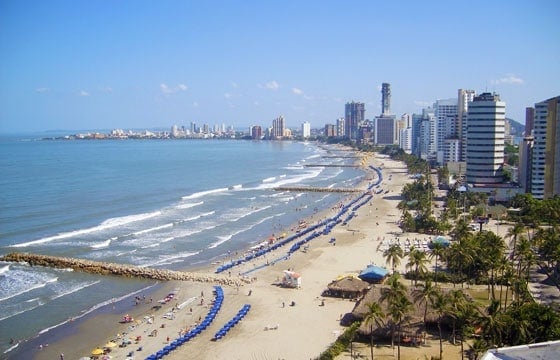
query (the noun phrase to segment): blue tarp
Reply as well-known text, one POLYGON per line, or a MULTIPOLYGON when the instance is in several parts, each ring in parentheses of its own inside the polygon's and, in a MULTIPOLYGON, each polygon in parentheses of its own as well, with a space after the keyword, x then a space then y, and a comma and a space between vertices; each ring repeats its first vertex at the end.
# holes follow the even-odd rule
POLYGON ((388 274, 388 270, 384 268, 378 266, 372 265, 368 265, 368 267, 360 273, 358 277, 362 280, 367 281, 379 281, 383 279, 388 274))

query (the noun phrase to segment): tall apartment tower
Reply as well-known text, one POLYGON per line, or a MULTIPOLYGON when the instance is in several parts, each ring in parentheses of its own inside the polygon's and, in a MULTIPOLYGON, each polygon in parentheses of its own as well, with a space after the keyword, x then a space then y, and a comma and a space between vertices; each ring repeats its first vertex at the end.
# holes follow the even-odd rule
POLYGON ((466 155, 467 169, 466 174, 468 183, 477 184, 495 184, 503 182, 503 174, 502 169, 504 161, 504 149, 505 145, 504 141, 505 131, 505 102, 501 101, 498 94, 484 93, 474 97, 473 101, 468 104, 467 126, 467 150, 466 155))
POLYGON ((456 127, 457 123, 458 109, 457 99, 452 98, 450 99, 443 99, 437 100, 434 104, 434 112, 436 119, 436 142, 437 160, 438 164, 444 164, 445 152, 450 149, 446 149, 446 145, 450 143, 445 141, 448 139, 457 139, 457 131, 456 127))
POLYGON ((460 153, 461 152, 460 161, 466 161, 466 151, 467 129, 467 123, 468 103, 473 101, 474 97, 476 94, 474 90, 458 89, 457 119, 457 134, 461 144, 460 153))
POLYGON ((364 121, 365 117, 365 103, 356 102, 352 101, 351 103, 346 103, 345 108, 345 118, 344 135, 350 139, 354 140, 358 140, 358 131, 360 124, 364 121))
POLYGON ((546 199, 560 194, 560 96, 558 96, 535 104, 533 135, 532 167, 531 172, 531 192, 534 197, 538 199, 546 199))
POLYGON ((309 138, 311 135, 311 127, 310 123, 306 121, 302 125, 302 134, 303 138, 309 138))
POLYGON ((390 115, 390 111, 391 91, 390 84, 388 83, 382 83, 382 115, 390 115))
POLYGON ((285 121, 283 116, 282 115, 277 118, 273 120, 272 137, 275 139, 280 139, 284 136, 285 130, 285 121))

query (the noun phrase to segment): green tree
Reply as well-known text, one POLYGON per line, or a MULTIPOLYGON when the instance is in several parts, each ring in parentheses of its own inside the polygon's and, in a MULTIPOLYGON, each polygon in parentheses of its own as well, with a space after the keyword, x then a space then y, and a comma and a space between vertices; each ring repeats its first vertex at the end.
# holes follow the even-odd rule
POLYGON ((383 312, 379 303, 366 303, 367 308, 367 312, 364 320, 366 324, 369 324, 370 328, 370 342, 371 358, 374 359, 373 348, 374 343, 373 342, 374 333, 373 332, 373 328, 374 324, 379 327, 382 326, 382 321, 385 315, 383 312))
POLYGON ((393 245, 392 245, 385 251, 383 255, 386 259, 386 264, 391 264, 393 274, 395 271, 395 267, 399 265, 400 265, 400 261, 404 256, 404 251, 399 245, 395 244, 393 245))
POLYGON ((424 307, 423 321, 424 325, 424 334, 426 333, 427 325, 427 318, 428 306, 432 307, 435 301, 438 294, 439 294, 439 290, 430 280, 426 280, 425 282, 414 289, 413 294, 413 299, 414 303, 424 307))
POLYGON ((409 260, 407 264, 407 268, 413 269, 414 279, 414 285, 417 285, 418 277, 426 273, 427 271, 427 264, 429 261, 426 256, 426 253, 415 248, 413 248, 408 255, 409 260))

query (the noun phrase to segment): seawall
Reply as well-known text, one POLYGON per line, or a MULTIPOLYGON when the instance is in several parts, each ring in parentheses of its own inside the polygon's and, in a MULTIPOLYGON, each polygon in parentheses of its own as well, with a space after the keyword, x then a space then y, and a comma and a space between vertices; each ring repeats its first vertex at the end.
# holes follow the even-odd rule
POLYGON ((158 269, 121 264, 104 262, 73 258, 14 252, 1 257, 0 260, 10 262, 25 262, 33 266, 42 266, 56 268, 70 268, 76 271, 80 271, 94 274, 105 275, 110 275, 151 279, 162 281, 178 280, 185 281, 212 283, 229 286, 239 286, 243 284, 239 279, 227 277, 222 275, 178 271, 163 269, 158 269))

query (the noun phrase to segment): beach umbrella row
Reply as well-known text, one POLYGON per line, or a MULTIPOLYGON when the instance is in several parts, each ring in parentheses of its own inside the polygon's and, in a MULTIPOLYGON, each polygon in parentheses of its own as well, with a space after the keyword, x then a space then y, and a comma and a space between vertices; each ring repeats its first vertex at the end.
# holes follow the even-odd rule
POLYGON ((213 340, 216 341, 220 339, 226 335, 229 330, 230 330, 242 320, 247 314, 251 307, 251 305, 249 304, 245 304, 232 319, 225 324, 214 336, 213 340))
POLYGON ((165 346, 165 347, 154 354, 149 355, 145 360, 158 360, 169 354, 169 353, 198 335, 210 325, 213 321, 221 308, 224 299, 224 295, 223 290, 220 286, 214 286, 214 293, 215 297, 214 302, 211 308, 204 319, 196 327, 185 334, 172 341, 170 344, 165 346))

